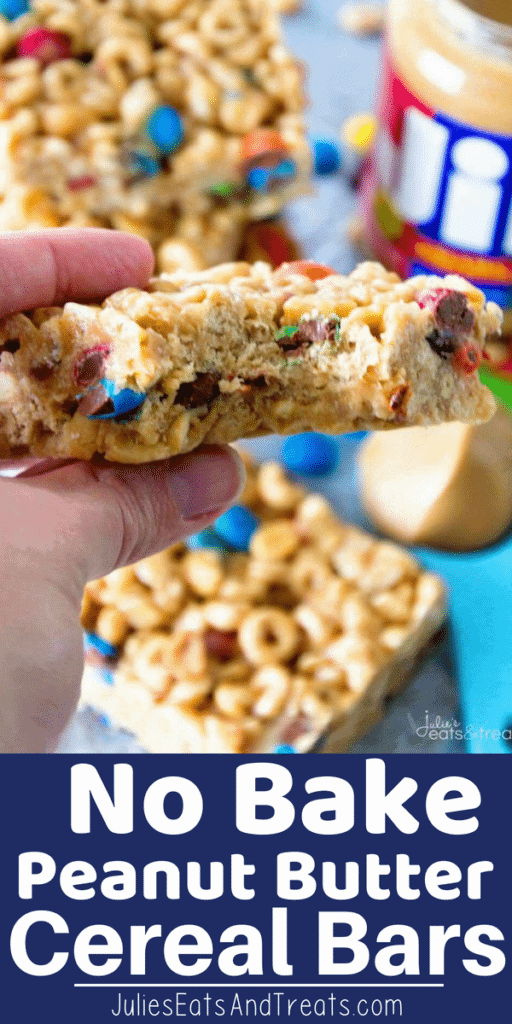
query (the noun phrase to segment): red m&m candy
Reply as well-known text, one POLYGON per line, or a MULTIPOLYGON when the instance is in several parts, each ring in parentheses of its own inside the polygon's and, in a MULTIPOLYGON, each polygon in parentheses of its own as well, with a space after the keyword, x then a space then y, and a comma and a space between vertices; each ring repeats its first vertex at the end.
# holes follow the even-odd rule
POLYGON ((18 57, 31 57, 37 59, 45 66, 57 60, 69 58, 71 54, 71 40, 66 34, 48 29, 42 28, 36 28, 27 33, 16 43, 16 52, 18 57))
POLYGON ((292 262, 299 253, 297 246, 280 221, 263 221, 249 225, 244 235, 242 250, 242 258, 250 262, 261 260, 268 262, 275 268, 286 262, 292 262))
POLYGON ((68 179, 67 186, 70 191, 79 191, 93 187, 96 183, 96 178, 91 175, 85 174, 83 175, 68 179))

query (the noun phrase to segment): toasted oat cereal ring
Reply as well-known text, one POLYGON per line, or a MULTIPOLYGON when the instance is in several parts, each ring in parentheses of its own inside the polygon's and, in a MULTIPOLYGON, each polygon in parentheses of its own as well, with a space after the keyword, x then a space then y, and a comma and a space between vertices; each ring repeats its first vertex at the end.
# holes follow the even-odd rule
POLYGON ((273 562, 283 560, 294 554, 299 545, 299 535, 297 529, 289 519, 281 519, 265 523, 254 532, 250 541, 250 551, 257 559, 266 560, 273 562))
POLYGON ((291 691, 292 681, 290 671, 283 666, 274 664, 261 667, 255 672, 251 683, 254 696, 251 709, 252 714, 259 718, 272 720, 283 713, 291 691))
POLYGON ((252 698, 252 694, 250 686, 245 683, 235 683, 229 682, 216 685, 213 696, 214 704, 221 713, 231 719, 239 720, 245 717, 250 707, 252 698))
POLYGON ((199 27, 200 35, 208 41, 209 45, 216 49, 224 50, 229 53, 232 48, 241 44, 246 40, 249 28, 242 14, 241 4, 234 4, 232 0, 213 0, 199 20, 199 27))
POLYGON ((127 618, 119 610, 112 606, 103 606, 99 612, 94 628, 94 635, 107 644, 115 651, 124 643, 130 631, 130 627, 127 618))
POLYGON ((244 619, 239 629, 238 638, 240 646, 247 660, 256 665, 266 665, 279 663, 288 660, 296 651, 300 634, 295 623, 289 614, 276 607, 268 607, 254 610, 244 619))
POLYGON ((301 596, 312 591, 317 592, 322 591, 333 577, 333 573, 325 558, 312 550, 305 549, 304 552, 300 552, 290 567, 290 583, 294 590, 301 596))
POLYGON ((255 162, 260 158, 278 154, 287 154, 288 148, 283 138, 280 133, 273 129, 265 128, 258 128, 244 136, 241 141, 240 152, 240 162, 243 164, 255 162))
POLYGON ((195 593, 202 597, 212 597, 216 595, 224 577, 224 569, 222 553, 211 548, 203 549, 189 550, 181 562, 181 569, 188 584, 195 593))
POLYGON ((322 279, 328 276, 336 274, 337 272, 323 264, 308 260, 299 260, 287 264, 283 264, 283 269, 289 274, 300 274, 308 278, 313 281, 322 279))
POLYGON ((257 490, 264 502, 272 508, 283 512, 295 510, 303 495, 303 489, 288 479, 281 465, 276 462, 265 462, 259 468, 257 475, 257 490))

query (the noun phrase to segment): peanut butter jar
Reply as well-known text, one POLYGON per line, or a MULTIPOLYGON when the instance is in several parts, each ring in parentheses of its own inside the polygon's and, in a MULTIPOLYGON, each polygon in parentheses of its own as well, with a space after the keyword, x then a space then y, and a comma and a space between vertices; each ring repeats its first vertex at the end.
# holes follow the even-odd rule
POLYGON ((512 0, 390 0, 384 55, 377 141, 361 186, 366 240, 376 257, 403 276, 418 273, 460 273, 478 286, 505 311, 504 331, 512 333, 512 0))

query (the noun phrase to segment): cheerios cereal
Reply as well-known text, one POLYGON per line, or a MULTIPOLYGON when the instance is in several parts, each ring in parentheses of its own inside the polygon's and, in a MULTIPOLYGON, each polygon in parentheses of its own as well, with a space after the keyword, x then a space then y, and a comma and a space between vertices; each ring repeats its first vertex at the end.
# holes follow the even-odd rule
POLYGON ((402 686, 418 654, 440 626, 445 612, 444 587, 438 578, 425 572, 400 546, 382 542, 340 522, 324 498, 303 492, 275 461, 256 466, 244 455, 248 479, 244 495, 247 514, 258 524, 242 543, 239 516, 231 521, 231 545, 212 529, 199 536, 200 543, 183 543, 87 586, 82 611, 87 653, 82 698, 131 731, 150 752, 271 752, 282 743, 300 752, 307 751, 324 735, 324 750, 344 750, 380 718, 385 697, 402 686))
POLYGON ((284 47, 272 0, 190 0, 180 3, 131 0, 30 0, 27 12, 10 20, 0 18, 0 229, 14 230, 70 224, 113 227, 141 234, 155 247, 161 270, 198 269, 235 257, 246 223, 278 213, 285 201, 306 191, 311 163, 302 114, 304 103, 301 68, 284 47))

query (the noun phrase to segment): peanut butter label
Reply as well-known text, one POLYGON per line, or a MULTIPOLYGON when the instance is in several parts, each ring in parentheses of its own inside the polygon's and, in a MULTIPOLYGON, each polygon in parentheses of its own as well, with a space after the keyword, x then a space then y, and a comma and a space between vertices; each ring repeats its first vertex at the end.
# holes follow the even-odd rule
POLYGON ((371 240, 376 253, 403 276, 425 272, 462 274, 484 290, 487 297, 512 310, 512 136, 485 132, 428 107, 408 89, 396 74, 388 57, 385 63, 378 136, 371 167, 365 186, 371 240))

